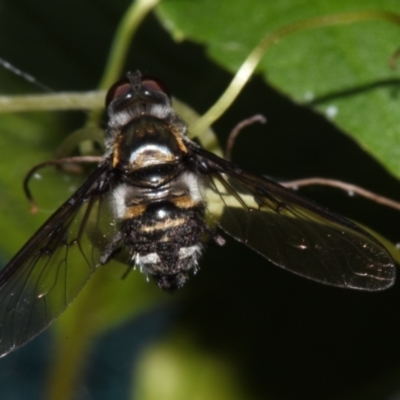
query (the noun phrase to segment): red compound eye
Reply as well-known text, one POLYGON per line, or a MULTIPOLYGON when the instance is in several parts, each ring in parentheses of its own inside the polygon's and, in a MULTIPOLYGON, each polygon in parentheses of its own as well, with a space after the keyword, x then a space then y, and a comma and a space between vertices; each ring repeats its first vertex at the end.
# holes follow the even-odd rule
POLYGON ((151 76, 145 75, 143 76, 142 77, 142 85, 147 89, 154 91, 159 91, 165 93, 169 98, 171 97, 168 89, 164 83, 158 79, 151 76))
MULTIPOLYGON (((132 85, 136 86, 135 82, 128 78, 124 78, 114 84, 109 90, 106 96, 106 100, 105 101, 106 107, 115 99, 121 97, 126 96, 132 88, 132 85)), ((151 92, 161 92, 166 94, 170 98, 169 92, 166 86, 159 80, 155 78, 148 76, 142 76, 140 81, 143 88, 148 90, 151 92)))
POLYGON ((118 81, 108 90, 105 101, 106 107, 110 104, 110 102, 114 100, 115 98, 123 96, 127 94, 131 88, 131 83, 128 78, 125 78, 118 81))

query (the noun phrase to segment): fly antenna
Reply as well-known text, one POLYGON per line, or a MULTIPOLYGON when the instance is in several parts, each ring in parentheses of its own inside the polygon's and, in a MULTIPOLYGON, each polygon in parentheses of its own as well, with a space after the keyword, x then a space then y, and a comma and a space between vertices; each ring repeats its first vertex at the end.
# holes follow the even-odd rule
POLYGON ((46 92, 53 93, 53 90, 38 80, 33 76, 28 73, 23 71, 12 64, 8 61, 0 57, 0 66, 9 71, 15 75, 20 77, 26 81, 33 84, 46 92))

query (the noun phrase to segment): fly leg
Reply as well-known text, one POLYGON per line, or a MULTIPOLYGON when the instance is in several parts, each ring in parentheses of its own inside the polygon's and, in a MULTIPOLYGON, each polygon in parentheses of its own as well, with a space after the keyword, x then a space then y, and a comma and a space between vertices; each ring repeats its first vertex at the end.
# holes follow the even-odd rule
POLYGON ((106 245, 99 260, 100 264, 104 265, 105 264, 109 262, 112 257, 122 249, 121 246, 121 241, 123 238, 123 233, 120 231, 116 233, 111 242, 106 245))
POLYGON ((221 246, 225 245, 226 241, 226 240, 213 229, 206 225, 205 230, 205 231, 210 237, 217 245, 221 246))

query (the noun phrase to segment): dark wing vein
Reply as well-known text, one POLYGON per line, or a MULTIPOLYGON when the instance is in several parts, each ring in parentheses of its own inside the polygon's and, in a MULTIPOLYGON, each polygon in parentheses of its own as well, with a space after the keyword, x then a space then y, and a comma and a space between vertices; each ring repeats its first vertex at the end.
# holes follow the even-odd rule
POLYGON ((101 207, 102 197, 107 190, 103 175, 107 166, 103 165, 93 172, 85 182, 70 199, 63 204, 42 226, 0 273, 0 357, 25 343, 42 331, 70 304, 84 285, 94 270, 98 261, 95 254, 95 244, 85 236, 85 232, 99 215, 95 215, 101 207))
POLYGON ((394 283, 395 271, 393 260, 382 244, 363 229, 340 215, 333 213, 266 178, 258 177, 238 169, 232 164, 202 149, 194 149, 199 157, 197 161, 200 170, 204 172, 204 185, 203 194, 209 213, 217 225, 226 232, 266 257, 272 262, 297 274, 324 283, 342 287, 370 290, 379 290, 387 288, 394 283))

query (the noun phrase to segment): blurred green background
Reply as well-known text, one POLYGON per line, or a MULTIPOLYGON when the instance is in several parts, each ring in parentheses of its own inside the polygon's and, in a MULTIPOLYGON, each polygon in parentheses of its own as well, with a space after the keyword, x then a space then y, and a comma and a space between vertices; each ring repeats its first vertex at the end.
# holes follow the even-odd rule
MULTIPOLYGON (((399 287, 380 293, 367 293, 336 289, 311 282, 277 268, 233 239, 228 239, 226 246, 219 248, 211 243, 201 262, 201 270, 183 290, 173 296, 162 293, 137 272, 115 285, 99 303, 113 303, 114 297, 135 315, 131 318, 121 317, 117 325, 102 331, 88 342, 78 370, 74 399, 323 399, 396 399, 400 394, 399 287), (126 280, 138 281, 132 287, 132 296, 119 297, 118 284, 127 285, 126 280)), ((239 137, 233 155, 234 161, 248 170, 281 179, 320 176, 339 179, 357 184, 386 196, 399 199, 399 182, 388 171, 319 113, 295 104, 270 86, 257 74, 230 109, 214 126, 222 147, 231 129, 243 119, 257 113, 265 114, 269 124, 251 126, 239 137)), ((3 0, 0 5, 0 57, 29 73, 56 91, 82 91, 94 89, 99 82, 116 27, 130 3, 126 0, 49 1, 3 0)), ((190 34, 198 43, 187 41, 175 42, 154 15, 150 15, 139 29, 129 52, 126 70, 138 69, 162 79, 174 95, 201 113, 208 109, 228 85, 232 75, 221 64, 212 63, 206 52, 223 57, 224 52, 243 44, 243 52, 232 56, 234 66, 261 37, 254 33, 253 43, 242 33, 248 27, 263 26, 263 22, 247 19, 246 7, 236 12, 243 16, 242 27, 229 15, 216 12, 209 9, 207 1, 166 1, 159 12, 165 26, 184 32, 199 23, 209 24, 208 44, 203 44, 196 32, 190 34), (237 33, 234 44, 219 47, 218 29, 237 33), (174 7, 185 9, 174 20, 174 7), (197 14, 189 7, 196 4, 197 14)), ((46 192, 41 214, 31 217, 21 189, 23 176, 32 165, 50 158, 63 138, 83 124, 85 113, 53 113, 0 114, 0 241, 1 259, 6 262, 69 192, 59 173, 51 173, 37 184, 36 193, 46 192)), ((79 340, 69 332, 67 316, 58 326, 54 345, 55 331, 48 331, 21 349, 0 360, 0 399, 49 399, 49 370, 58 371, 52 365, 63 340, 71 350, 79 340)), ((332 59, 320 58, 311 47, 312 59, 299 47, 302 37, 274 55, 288 70, 298 63, 311 66, 323 76, 331 71, 343 86, 316 85, 310 88, 317 96, 336 95, 341 102, 344 88, 357 89, 373 97, 377 88, 390 98, 397 118, 398 73, 387 68, 387 60, 396 49, 391 40, 396 27, 390 26, 388 49, 367 62, 368 56, 354 67, 355 78, 360 65, 372 73, 354 85, 330 51, 332 59)), ((303 188, 302 193, 335 211, 374 229, 396 244, 400 238, 400 213, 329 188, 303 188)), ((270 11, 270 2, 254 1, 254 9, 266 7, 265 12, 276 27, 284 25, 285 15, 291 21, 331 12, 350 11, 339 1, 278 1, 270 11)), ((1 92, 5 94, 40 92, 36 87, 5 71, 0 71, 1 92)), ((364 25, 367 33, 354 52, 345 46, 355 64, 359 47, 369 56, 377 49, 371 38, 386 35, 381 23, 374 34, 375 25, 364 25)), ((393 121, 383 117, 373 126, 376 138, 390 131, 393 141, 384 143, 396 152, 394 144, 400 135, 400 125, 387 128, 393 121)), ((272 84, 299 100, 295 83, 302 79, 297 75, 281 84, 279 74, 271 67, 272 84)), ((350 106, 355 120, 365 120, 367 101, 350 106)), ((336 27, 334 37, 344 45, 353 27, 336 27)), ((82 295, 92 313, 97 310, 97 299, 82 295)), ((383 8, 387 3, 369 1, 366 8, 383 8)), ((309 37, 317 43, 322 37, 321 31, 312 31, 309 37)), ((393 10, 400 12, 398 2, 387 2, 393 10)), ((229 1, 231 8, 244 7, 241 2, 229 1)), ((79 336, 79 326, 73 332, 79 336)))

